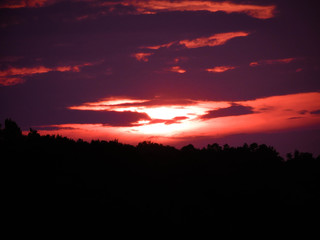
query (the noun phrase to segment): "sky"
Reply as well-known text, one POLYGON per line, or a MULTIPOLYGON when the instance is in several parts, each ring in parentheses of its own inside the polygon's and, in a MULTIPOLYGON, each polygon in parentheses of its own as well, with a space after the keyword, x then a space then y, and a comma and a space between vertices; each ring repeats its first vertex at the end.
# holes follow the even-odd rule
POLYGON ((235 1, 185 0, 176 1, 162 0, 0 0, 0 120, 2 124, 6 118, 14 119, 26 135, 31 127, 41 134, 58 134, 75 139, 118 140, 123 143, 136 144, 143 141, 150 141, 180 147, 190 144, 200 148, 215 143, 237 146, 255 142, 273 146, 283 155, 296 149, 320 155, 320 17, 316 0, 275 0, 235 1))

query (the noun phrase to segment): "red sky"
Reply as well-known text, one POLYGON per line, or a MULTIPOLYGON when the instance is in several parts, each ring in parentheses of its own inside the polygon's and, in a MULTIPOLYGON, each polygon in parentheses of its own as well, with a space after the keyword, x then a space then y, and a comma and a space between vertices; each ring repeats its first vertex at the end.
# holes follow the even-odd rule
POLYGON ((215 142, 222 144, 241 145, 245 142, 255 142, 273 145, 283 154, 297 149, 320 154, 320 84, 319 79, 320 61, 320 30, 316 1, 263 0, 253 1, 224 1, 194 0, 190 1, 126 0, 17 0, 0 2, 0 119, 13 118, 26 132, 31 126, 44 134, 59 134, 74 138, 115 140, 135 144, 144 140, 164 143, 179 147, 191 143, 199 148, 215 142))

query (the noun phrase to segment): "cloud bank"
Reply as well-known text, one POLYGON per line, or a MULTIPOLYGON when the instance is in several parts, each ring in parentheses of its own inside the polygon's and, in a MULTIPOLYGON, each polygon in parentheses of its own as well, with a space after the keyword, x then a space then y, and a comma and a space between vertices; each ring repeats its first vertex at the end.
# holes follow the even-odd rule
POLYGON ((273 5, 269 5, 265 6, 250 4, 242 4, 234 3, 230 1, 216 2, 218 1, 194 0, 189 1, 185 0, 176 1, 160 0, 122 0, 124 1, 103 2, 98 5, 103 6, 118 6, 131 7, 135 8, 137 14, 153 14, 161 12, 182 11, 206 11, 214 13, 216 12, 235 13, 242 13, 254 18, 262 19, 266 19, 273 18, 276 7, 273 5))
POLYGON ((89 114, 90 111, 111 112, 126 113, 136 117, 137 122, 128 122, 128 126, 109 126, 102 124, 70 124, 50 125, 58 128, 53 132, 43 132, 46 133, 55 134, 59 133, 74 138, 78 137, 97 138, 107 138, 116 135, 118 138, 131 143, 152 138, 165 143, 171 143, 192 137, 218 137, 239 134, 265 133, 293 129, 297 129, 316 125, 320 123, 320 117, 319 113, 320 105, 320 92, 311 92, 286 95, 282 95, 243 101, 231 101, 233 102, 184 99, 180 101, 164 99, 137 99, 116 97, 103 99, 93 102, 89 102, 67 108, 73 111, 85 111, 89 114), (71 127, 72 131, 67 129, 71 127), (90 132, 90 136, 86 135, 90 132))

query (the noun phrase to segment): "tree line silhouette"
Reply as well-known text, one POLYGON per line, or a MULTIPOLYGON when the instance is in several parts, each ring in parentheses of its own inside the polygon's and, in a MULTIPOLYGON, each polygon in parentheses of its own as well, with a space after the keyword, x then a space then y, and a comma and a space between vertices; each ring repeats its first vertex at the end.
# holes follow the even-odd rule
POLYGON ((214 143, 199 150, 190 144, 180 149, 151 142, 142 142, 135 146, 121 143, 116 140, 110 141, 93 140, 89 143, 80 139, 76 141, 59 135, 50 135, 42 136, 34 129, 24 136, 18 125, 10 119, 5 119, 4 128, 0 127, 0 147, 5 178, 5 186, 10 203, 15 205, 14 209, 22 216, 36 215, 41 219, 58 219, 59 224, 71 222, 91 221, 97 219, 106 226, 190 226, 211 227, 228 232, 238 232, 255 229, 261 231, 279 229, 299 229, 303 226, 310 230, 316 227, 315 215, 319 199, 319 170, 320 156, 315 157, 310 153, 296 151, 283 159, 273 147, 254 143, 236 147, 214 143))

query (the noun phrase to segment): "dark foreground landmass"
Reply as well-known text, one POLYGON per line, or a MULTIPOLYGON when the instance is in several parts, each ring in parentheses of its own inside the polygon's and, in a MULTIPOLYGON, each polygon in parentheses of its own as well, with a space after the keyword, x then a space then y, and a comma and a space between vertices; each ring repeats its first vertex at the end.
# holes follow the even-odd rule
POLYGON ((212 229, 226 234, 257 231, 261 234, 280 230, 289 232, 302 231, 306 233, 317 230, 319 221, 319 189, 320 157, 315 158, 309 153, 294 152, 283 159, 274 148, 266 145, 246 144, 240 147, 220 146, 216 144, 209 144, 206 148, 196 149, 191 144, 179 150, 173 147, 144 141, 135 146, 120 143, 116 141, 94 141, 90 143, 80 140, 76 141, 60 136, 41 136, 32 128, 26 137, 14 121, 7 119, 4 128, 0 128, 0 146, 5 198, 7 202, 5 209, 9 210, 8 222, 33 223, 40 228, 50 225, 57 229, 74 225, 80 226, 101 225, 107 231, 120 227, 124 231, 130 228, 143 232, 150 228, 156 227, 161 229, 186 227, 187 231, 195 228, 212 229))

